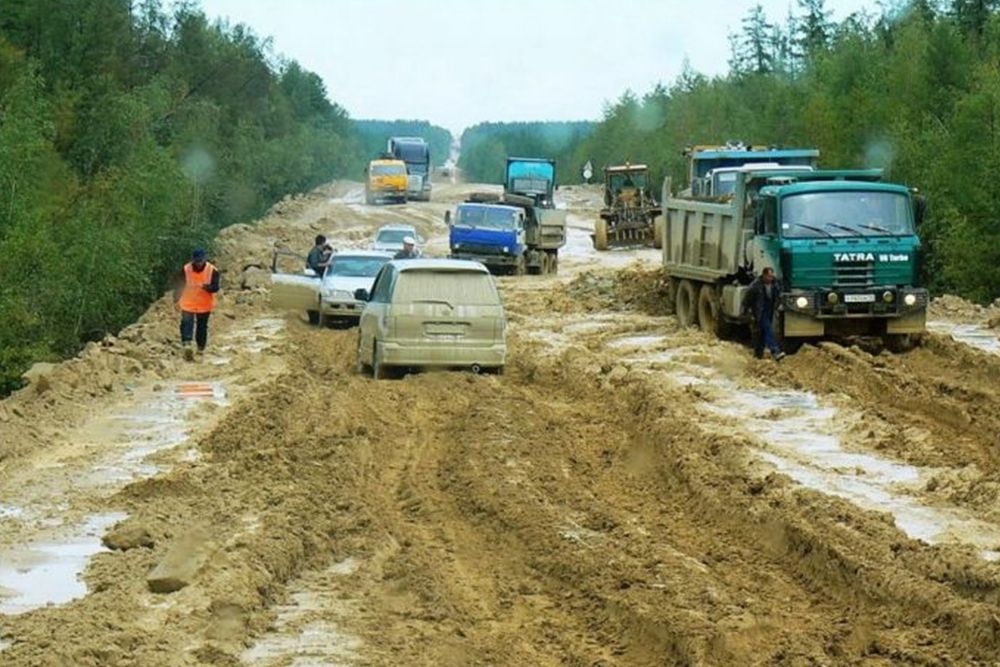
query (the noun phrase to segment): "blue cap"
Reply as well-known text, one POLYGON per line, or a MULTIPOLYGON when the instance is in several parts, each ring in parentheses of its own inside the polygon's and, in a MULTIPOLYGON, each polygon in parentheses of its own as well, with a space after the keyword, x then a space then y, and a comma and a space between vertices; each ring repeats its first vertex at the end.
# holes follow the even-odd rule
POLYGON ((192 261, 203 261, 207 259, 207 254, 205 250, 200 248, 193 251, 192 256, 192 261))

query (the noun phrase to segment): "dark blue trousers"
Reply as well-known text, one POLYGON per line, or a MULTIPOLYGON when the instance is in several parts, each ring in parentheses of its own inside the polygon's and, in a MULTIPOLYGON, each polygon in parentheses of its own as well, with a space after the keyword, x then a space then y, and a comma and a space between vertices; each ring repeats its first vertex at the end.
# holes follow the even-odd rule
POLYGON ((208 321, 211 313, 194 313, 182 311, 180 326, 181 338, 182 343, 190 343, 193 337, 196 343, 199 350, 204 350, 207 344, 208 332, 208 321))

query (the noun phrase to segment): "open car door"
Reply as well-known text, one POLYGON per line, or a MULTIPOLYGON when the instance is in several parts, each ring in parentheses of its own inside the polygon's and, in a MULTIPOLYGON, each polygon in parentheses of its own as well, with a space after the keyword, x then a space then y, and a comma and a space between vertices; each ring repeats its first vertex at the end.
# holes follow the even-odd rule
POLYGON ((285 250, 275 249, 273 253, 272 262, 272 271, 271 306, 277 309, 299 311, 316 311, 319 307, 321 280, 310 270, 305 268, 296 273, 288 268, 294 263, 301 267, 305 265, 305 257, 297 253, 285 250), (283 270, 279 271, 279 263, 283 270))

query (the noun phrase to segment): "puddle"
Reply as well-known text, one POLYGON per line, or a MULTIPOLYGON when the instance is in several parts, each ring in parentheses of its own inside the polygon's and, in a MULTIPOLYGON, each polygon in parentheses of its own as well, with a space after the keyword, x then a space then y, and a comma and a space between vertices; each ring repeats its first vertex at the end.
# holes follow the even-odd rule
POLYGON ((79 576, 86 566, 91 556, 106 549, 101 545, 101 537, 110 526, 125 518, 125 513, 111 513, 92 516, 73 530, 64 539, 32 543, 10 549, 0 555, 0 613, 12 615, 19 614, 51 604, 62 604, 83 596, 87 593, 86 585, 79 576))
MULTIPOLYGON (((262 318, 257 320, 248 328, 229 332, 224 339, 225 343, 218 348, 220 352, 228 352, 238 348, 254 354, 259 353, 266 349, 279 337, 285 327, 285 321, 277 318, 262 318)), ((229 362, 228 358, 223 357, 227 363, 229 362)))
POLYGON ((111 460, 100 462, 79 476, 75 483, 79 486, 119 488, 135 480, 152 476, 163 471, 162 467, 146 462, 150 456, 182 444, 189 438, 188 414, 197 405, 206 401, 222 406, 228 403, 226 391, 222 383, 204 382, 181 382, 171 385, 162 391, 137 393, 135 404, 129 409, 92 422, 84 427, 81 439, 92 438, 120 445, 124 451, 111 460))
POLYGON ((296 667, 313 667, 354 664, 359 660, 358 652, 362 645, 362 640, 338 628, 336 619, 356 614, 354 602, 343 598, 336 590, 336 579, 355 573, 361 563, 353 558, 348 558, 324 570, 306 574, 292 585, 291 604, 276 607, 277 618, 271 630, 242 654, 241 659, 246 664, 261 667, 292 665, 296 667))
POLYGON ((933 321, 926 323, 929 330, 950 335, 954 340, 990 353, 1000 355, 1000 339, 995 331, 980 325, 970 324, 955 324, 938 321, 933 321))
POLYGON ((971 517, 958 509, 932 507, 901 491, 920 488, 935 471, 903 464, 870 454, 846 451, 837 435, 837 408, 821 405, 815 395, 797 391, 738 391, 734 389, 710 407, 717 411, 740 419, 743 426, 763 440, 768 447, 760 453, 762 458, 804 486, 850 500, 864 508, 890 512, 895 518, 897 526, 911 537, 929 543, 966 543, 986 552, 1000 548, 1000 527, 971 517))
POLYGON ((839 433, 839 426, 847 421, 837 408, 825 404, 809 392, 743 388, 720 374, 718 370, 697 361, 680 348, 624 359, 628 363, 658 366, 677 382, 710 387, 715 390, 704 404, 710 411, 738 420, 739 426, 760 439, 758 456, 805 487, 846 499, 865 509, 892 513, 898 527, 910 537, 931 544, 966 544, 977 548, 986 560, 1000 560, 1000 526, 979 520, 960 508, 929 506, 911 492, 919 490, 937 470, 912 466, 870 453, 851 451, 844 448, 839 433))
POLYGON ((612 340, 607 343, 608 347, 617 349, 649 347, 663 343, 667 338, 666 336, 657 334, 658 335, 639 335, 622 337, 612 340))
POLYGON ((18 519, 23 517, 26 512, 24 508, 17 506, 0 503, 0 520, 5 519, 18 519))

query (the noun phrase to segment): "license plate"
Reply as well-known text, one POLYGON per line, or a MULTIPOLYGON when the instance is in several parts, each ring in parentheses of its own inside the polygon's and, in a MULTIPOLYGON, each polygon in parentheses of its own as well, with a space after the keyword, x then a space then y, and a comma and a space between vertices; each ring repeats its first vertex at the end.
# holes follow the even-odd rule
POLYGON ((429 335, 438 336, 446 336, 457 337, 465 334, 465 325, 461 324, 443 323, 427 323, 425 326, 425 333, 429 335))
POLYGON ((847 294, 844 298, 845 303, 873 303, 875 300, 875 294, 847 294))

